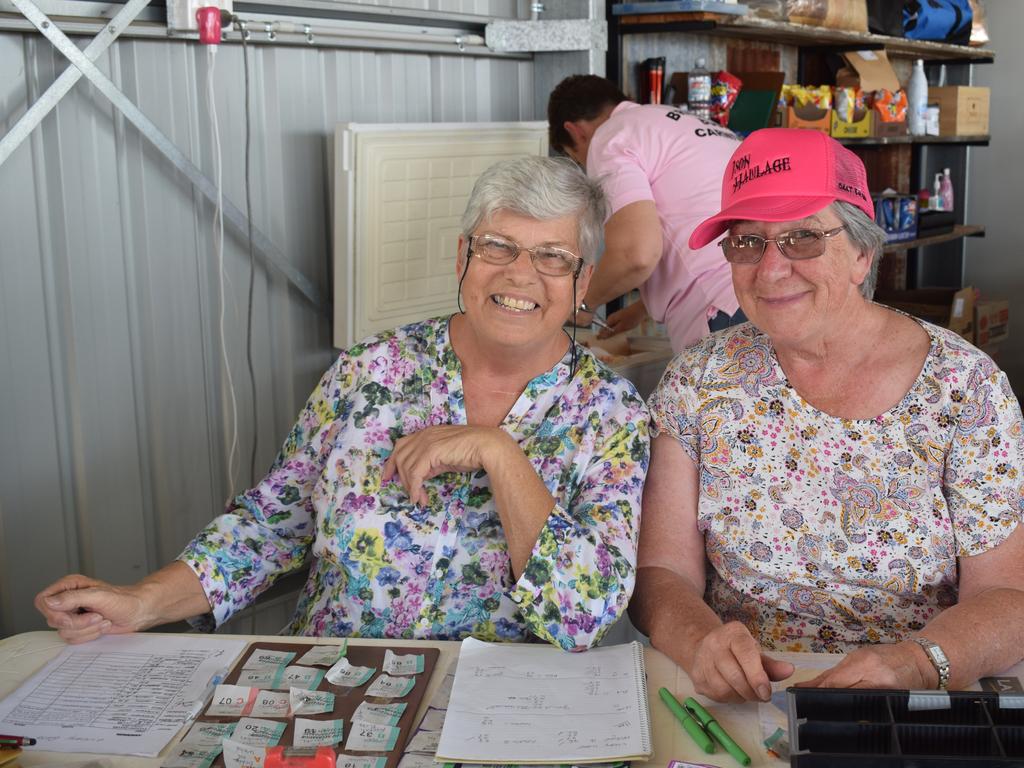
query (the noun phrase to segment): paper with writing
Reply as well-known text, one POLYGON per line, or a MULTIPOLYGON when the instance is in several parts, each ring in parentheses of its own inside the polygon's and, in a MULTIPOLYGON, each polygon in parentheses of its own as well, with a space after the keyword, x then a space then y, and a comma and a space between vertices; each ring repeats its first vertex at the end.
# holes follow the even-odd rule
POLYGON ((221 754, 222 748, 219 742, 216 746, 184 743, 176 746, 171 753, 161 764, 161 768, 209 768, 217 756, 221 754))
POLYGON ((268 666, 241 670, 235 685, 265 689, 271 689, 280 688, 286 667, 282 666, 273 667, 268 666))
POLYGON ((445 717, 446 710, 436 708, 431 706, 425 714, 419 726, 421 730, 439 731, 442 729, 445 717))
POLYGON ((359 687, 368 681, 376 671, 375 668, 355 666, 350 663, 347 658, 342 657, 326 672, 326 677, 331 684, 348 687, 359 687))
POLYGON ((382 665, 382 671, 387 674, 398 676, 412 675, 420 673, 424 671, 424 656, 421 654, 395 655, 391 649, 386 649, 384 659, 382 665))
POLYGON ((235 742, 251 746, 277 746, 286 727, 286 723, 256 718, 242 718, 238 722, 231 738, 235 742))
POLYGON ((287 690, 292 687, 303 688, 310 690, 316 689, 324 677, 325 671, 310 667, 296 666, 290 666, 285 669, 281 687, 287 690))
POLYGON ((335 701, 335 695, 329 692, 308 690, 292 687, 289 692, 290 703, 290 711, 292 715, 306 715, 333 712, 335 701))
POLYGON ((250 655, 243 664, 243 669, 249 669, 286 666, 297 656, 294 652, 258 648, 253 650, 250 655))
POLYGON ((418 730, 409 741, 405 748, 405 752, 428 754, 432 756, 436 754, 440 737, 440 731, 418 730))
POLYGON ((406 752, 401 759, 397 768, 438 768, 442 764, 436 763, 431 755, 406 752))
POLYGON ((223 743, 223 753, 226 768, 263 768, 265 762, 266 748, 244 744, 231 739, 225 739, 223 743))
POLYGON ((342 644, 324 645, 317 645, 310 648, 296 663, 300 665, 317 666, 325 666, 329 667, 336 663, 346 652, 347 648, 347 638, 342 644))
POLYGON ((259 690, 248 713, 256 717, 285 717, 289 714, 290 700, 290 693, 266 690, 259 690))
POLYGON ((221 684, 216 687, 206 714, 213 716, 242 716, 250 714, 256 697, 259 693, 259 689, 247 686, 221 684))
POLYGON ((406 696, 415 686, 415 680, 410 678, 400 677, 392 677, 386 674, 382 674, 373 682, 366 692, 366 696, 370 697, 393 698, 400 698, 406 696))
POLYGON ((350 729, 345 748, 358 751, 388 751, 394 748, 401 730, 397 727, 358 721, 354 721, 350 723, 350 729))
POLYGON ((333 746, 343 741, 343 720, 339 719, 333 720, 317 720, 302 718, 296 718, 294 723, 293 746, 301 747, 333 746))
POLYGON ((506 763, 591 761, 637 759, 652 753, 642 649, 638 643, 601 647, 574 655, 549 646, 481 642, 472 638, 463 641, 450 700, 436 757, 446 762, 506 763))
POLYGON ((85 644, 69 646, 0 703, 0 733, 27 733, 38 740, 35 749, 62 752, 157 756, 204 702, 210 680, 244 650, 245 641, 201 636, 162 636, 150 634, 108 635, 85 644))
POLYGON ((391 702, 384 704, 378 704, 362 701, 352 716, 353 720, 386 725, 397 725, 407 706, 405 702, 391 702))
MULTIPOLYGON (((336 768, 385 768, 388 758, 385 756, 355 756, 338 753, 336 760, 336 768)), ((431 768, 438 768, 436 765, 431 768)))
POLYGON ((223 739, 231 736, 237 723, 220 723, 199 721, 195 723, 180 743, 198 746, 220 746, 223 739))

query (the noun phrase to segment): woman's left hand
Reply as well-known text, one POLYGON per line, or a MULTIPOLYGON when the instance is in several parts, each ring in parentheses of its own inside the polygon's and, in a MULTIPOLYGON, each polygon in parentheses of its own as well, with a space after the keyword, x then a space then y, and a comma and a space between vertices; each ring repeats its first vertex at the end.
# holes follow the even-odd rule
POLYGON ((848 654, 834 667, 812 679, 798 684, 799 687, 842 688, 873 688, 921 690, 935 688, 937 675, 928 676, 926 667, 929 663, 922 649, 911 640, 894 644, 879 644, 864 646, 848 654))
POLYGON ((382 482, 386 482, 397 474, 400 482, 412 502, 425 506, 430 502, 424 483, 429 479, 446 472, 471 472, 486 467, 508 444, 515 444, 506 433, 497 428, 456 425, 441 425, 428 427, 416 433, 399 439, 383 468, 382 482))

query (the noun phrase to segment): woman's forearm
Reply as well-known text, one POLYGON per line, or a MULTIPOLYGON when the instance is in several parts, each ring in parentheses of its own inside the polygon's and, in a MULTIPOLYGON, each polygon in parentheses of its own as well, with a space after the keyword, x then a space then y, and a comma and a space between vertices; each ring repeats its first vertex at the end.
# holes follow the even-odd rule
POLYGON ((211 607, 199 579, 188 565, 180 561, 175 561, 151 574, 129 588, 141 600, 140 623, 140 630, 209 613, 211 607))
POLYGON ((655 647, 668 655, 689 673, 695 650, 701 639, 716 628, 722 626, 722 621, 707 604, 695 585, 687 578, 666 568, 649 566, 639 568, 635 593, 629 607, 630 616, 635 626, 647 635, 655 647))
POLYGON ((1024 646, 1021 641, 1024 636, 1024 592, 1018 589, 993 587, 976 594, 945 610, 923 628, 918 635, 938 644, 949 659, 950 667, 949 687, 955 689, 964 688, 984 676, 998 674, 1018 663, 1024 658, 1024 646))
POLYGON ((535 471, 532 465, 512 438, 502 432, 502 437, 497 449, 485 464, 495 504, 506 538, 513 576, 518 579, 526 566, 539 536, 555 505, 555 500, 535 471))

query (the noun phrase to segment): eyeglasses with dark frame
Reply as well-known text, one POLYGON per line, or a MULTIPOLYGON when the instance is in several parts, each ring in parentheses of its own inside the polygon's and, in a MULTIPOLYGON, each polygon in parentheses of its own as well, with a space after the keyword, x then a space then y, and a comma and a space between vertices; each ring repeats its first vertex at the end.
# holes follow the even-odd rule
POLYGON ((550 276, 563 276, 572 275, 577 278, 584 263, 582 258, 568 250, 551 246, 542 245, 526 248, 511 240, 495 234, 484 233, 470 237, 469 250, 471 254, 490 264, 497 265, 508 265, 515 261, 521 252, 529 253, 533 266, 539 273, 550 276))
POLYGON ((804 260, 816 258, 822 255, 825 249, 825 240, 835 236, 847 227, 843 225, 826 231, 815 229, 801 228, 782 233, 772 239, 752 234, 727 236, 718 242, 724 253, 726 260, 735 264, 754 264, 760 261, 769 242, 774 242, 783 256, 790 260, 804 260))

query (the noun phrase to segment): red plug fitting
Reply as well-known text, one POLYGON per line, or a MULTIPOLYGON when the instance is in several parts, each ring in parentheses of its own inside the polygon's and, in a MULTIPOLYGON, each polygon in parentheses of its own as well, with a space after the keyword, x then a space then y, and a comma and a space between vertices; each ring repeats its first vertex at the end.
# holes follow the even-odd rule
POLYGON ((221 9, 216 6, 204 6, 196 10, 196 16, 199 32, 199 39, 201 43, 209 45, 218 45, 221 41, 221 9))

